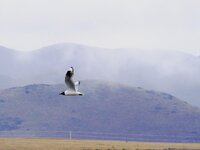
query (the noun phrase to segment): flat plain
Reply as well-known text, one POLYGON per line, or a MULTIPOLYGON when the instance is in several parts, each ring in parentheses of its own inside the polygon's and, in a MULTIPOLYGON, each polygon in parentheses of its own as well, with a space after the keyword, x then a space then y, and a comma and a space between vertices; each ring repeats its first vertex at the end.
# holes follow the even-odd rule
POLYGON ((135 142, 115 141, 92 140, 80 140, 58 139, 38 138, 0 138, 0 150, 200 150, 200 143, 169 143, 149 142, 135 142))

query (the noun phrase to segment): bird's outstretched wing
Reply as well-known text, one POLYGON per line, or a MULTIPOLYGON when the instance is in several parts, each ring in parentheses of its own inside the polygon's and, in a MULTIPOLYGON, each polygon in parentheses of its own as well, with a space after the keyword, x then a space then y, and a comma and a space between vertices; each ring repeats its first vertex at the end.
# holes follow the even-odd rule
POLYGON ((70 67, 69 71, 68 69, 65 77, 65 82, 68 88, 68 90, 75 91, 76 91, 75 84, 73 80, 72 79, 73 74, 74 76, 74 71, 73 67, 70 67))
POLYGON ((71 67, 67 70, 66 77, 71 78, 72 78, 73 74, 74 76, 74 71, 73 67, 71 67))

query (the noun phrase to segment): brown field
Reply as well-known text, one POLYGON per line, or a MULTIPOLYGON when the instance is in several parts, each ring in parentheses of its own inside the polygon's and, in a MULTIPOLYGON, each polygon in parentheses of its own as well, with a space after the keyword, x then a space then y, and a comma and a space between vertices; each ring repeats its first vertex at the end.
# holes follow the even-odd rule
POLYGON ((85 140, 76 140, 56 139, 47 139, 41 138, 37 139, 31 138, 22 139, 18 138, 0 138, 0 150, 200 150, 200 143, 197 144, 193 143, 159 143, 137 142, 133 142, 113 141, 105 141, 85 140))

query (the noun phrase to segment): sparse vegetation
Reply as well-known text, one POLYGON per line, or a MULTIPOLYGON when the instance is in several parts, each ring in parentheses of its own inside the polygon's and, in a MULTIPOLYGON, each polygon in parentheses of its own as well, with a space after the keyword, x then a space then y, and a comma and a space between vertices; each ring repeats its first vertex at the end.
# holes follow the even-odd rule
POLYGON ((0 103, 3 103, 6 102, 2 99, 0 99, 0 103))
POLYGON ((0 117, 0 131, 6 131, 13 130, 18 128, 21 123, 22 125, 23 120, 21 118, 15 117, 0 117))
POLYGON ((105 141, 85 140, 76 140, 56 139, 35 139, 37 138, 29 139, 9 138, 1 138, 0 141, 0 150, 199 150, 200 148, 200 142, 199 144, 191 143, 183 144, 185 143, 157 143, 159 142, 153 143, 137 142, 133 142, 113 141, 105 141))

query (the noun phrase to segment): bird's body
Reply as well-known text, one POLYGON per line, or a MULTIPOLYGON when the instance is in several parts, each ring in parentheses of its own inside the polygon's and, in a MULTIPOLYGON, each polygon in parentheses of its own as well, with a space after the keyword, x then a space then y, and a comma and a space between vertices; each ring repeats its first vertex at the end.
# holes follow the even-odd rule
POLYGON ((76 91, 77 92, 67 90, 63 92, 62 91, 61 95, 70 96, 82 96, 83 94, 83 93, 76 91))
POLYGON ((74 82, 72 78, 74 74, 74 70, 73 67, 70 67, 70 68, 67 72, 65 76, 65 82, 68 88, 67 90, 61 93, 60 94, 60 95, 71 96, 81 96, 84 94, 80 92, 79 93, 78 88, 79 84, 80 86, 80 81, 74 82))

